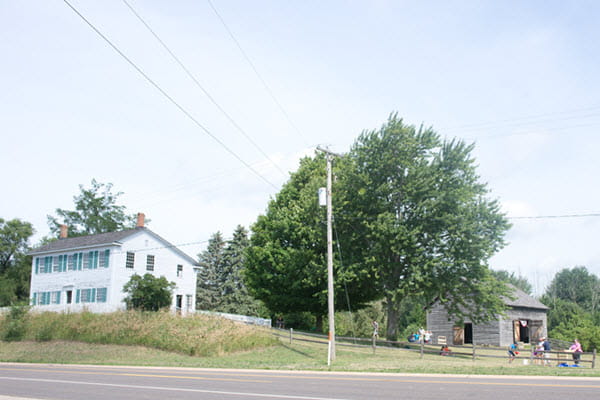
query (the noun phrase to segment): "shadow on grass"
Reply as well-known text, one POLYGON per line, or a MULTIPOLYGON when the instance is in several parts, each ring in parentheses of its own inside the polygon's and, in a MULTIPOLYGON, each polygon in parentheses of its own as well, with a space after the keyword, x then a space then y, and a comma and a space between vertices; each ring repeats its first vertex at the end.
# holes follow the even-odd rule
POLYGON ((313 355, 310 355, 310 354, 296 349, 286 344, 281 344, 281 346, 291 351, 304 356, 308 358, 314 359, 317 358, 313 355))

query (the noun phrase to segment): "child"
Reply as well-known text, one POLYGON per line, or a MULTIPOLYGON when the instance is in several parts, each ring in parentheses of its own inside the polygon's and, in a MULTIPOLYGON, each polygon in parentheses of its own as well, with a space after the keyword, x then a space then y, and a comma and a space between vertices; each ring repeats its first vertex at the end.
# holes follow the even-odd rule
POLYGON ((517 348, 517 342, 513 342, 509 347, 508 351, 509 359, 509 363, 512 363, 518 353, 517 348))

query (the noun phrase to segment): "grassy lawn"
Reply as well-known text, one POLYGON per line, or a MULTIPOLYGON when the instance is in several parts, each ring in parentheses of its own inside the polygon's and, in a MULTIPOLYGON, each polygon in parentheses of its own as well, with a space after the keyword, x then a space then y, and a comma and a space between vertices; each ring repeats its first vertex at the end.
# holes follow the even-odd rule
MULTIPOLYGON (((58 340, 43 342, 32 341, 10 342, 0 342, 0 361, 5 362, 124 365, 143 366, 168 366, 187 367, 298 370, 349 371, 409 373, 475 374, 572 376, 591 376, 600 377, 600 370, 591 368, 587 362, 583 368, 561 368, 554 366, 524 365, 520 358, 509 364, 504 350, 478 350, 479 354, 497 355, 497 358, 478 357, 474 362, 470 355, 441 356, 437 354, 426 354, 421 358, 419 352, 403 349, 378 347, 375 352, 369 347, 360 348, 343 346, 338 343, 335 360, 331 367, 327 367, 327 345, 323 343, 316 343, 294 340, 290 343, 289 338, 281 337, 277 345, 251 350, 211 356, 193 356, 153 349, 147 347, 104 344, 93 344, 58 340)), ((469 353, 469 349, 462 349, 464 353, 469 353)), ((294 337, 301 340, 301 334, 294 337)))

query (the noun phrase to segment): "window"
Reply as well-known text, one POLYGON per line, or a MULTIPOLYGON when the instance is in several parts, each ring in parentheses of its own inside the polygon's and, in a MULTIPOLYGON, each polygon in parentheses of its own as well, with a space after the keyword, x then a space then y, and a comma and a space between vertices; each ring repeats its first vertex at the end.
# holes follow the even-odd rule
POLYGON ((50 292, 50 303, 53 304, 60 304, 60 291, 52 291, 54 292, 50 292))
POLYGON ((52 294, 57 292, 39 292, 35 294, 34 295, 34 304, 41 305, 46 305, 51 304, 51 298, 52 294))
POLYGON ((186 294, 186 306, 187 310, 192 310, 193 302, 193 296, 188 294, 187 296, 186 294))
POLYGON ((98 268, 98 260, 99 256, 98 251, 91 251, 86 254, 85 268, 91 269, 95 269, 98 268))
POLYGON ((58 258, 58 262, 59 272, 65 272, 67 269, 68 260, 68 256, 66 255, 59 255, 58 258))
POLYGON ((48 256, 44 258, 44 268, 43 272, 46 273, 51 273, 52 271, 52 262, 53 258, 52 256, 48 256))
POLYGON ((131 252, 127 252, 126 257, 126 268, 128 268, 133 269, 134 267, 135 253, 131 252))
POLYGON ((92 288, 88 289, 81 289, 80 292, 80 302, 84 303, 95 302, 96 290, 95 288, 92 288))
POLYGON ((177 277, 182 277, 183 273, 183 265, 177 265, 177 277))
POLYGON ((146 268, 147 271, 154 271, 155 256, 153 255, 147 255, 146 268))
POLYGON ((96 291, 96 302, 106 302, 107 300, 107 288, 98 288, 96 291))
POLYGON ((69 255, 68 268, 70 270, 81 270, 83 266, 83 253, 75 253, 70 256, 69 255))
POLYGON ((108 249, 106 249, 102 254, 99 260, 99 267, 102 268, 108 268, 109 264, 110 250, 108 249))
POLYGON ((60 257, 52 257, 52 272, 58 272, 60 271, 59 258, 60 257))

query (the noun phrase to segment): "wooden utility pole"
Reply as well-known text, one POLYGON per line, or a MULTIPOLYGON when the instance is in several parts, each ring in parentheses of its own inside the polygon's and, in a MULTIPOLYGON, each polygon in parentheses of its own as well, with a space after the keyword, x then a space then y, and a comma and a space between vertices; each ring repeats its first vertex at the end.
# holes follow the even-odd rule
POLYGON ((333 247, 332 243, 333 239, 332 230, 332 158, 339 155, 317 146, 317 150, 318 150, 326 154, 327 166, 327 182, 326 195, 327 217, 327 260, 328 282, 328 310, 329 330, 328 337, 329 341, 328 352, 328 366, 336 359, 335 344, 335 332, 334 295, 333 272, 333 247))

